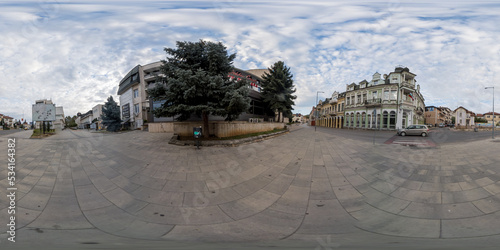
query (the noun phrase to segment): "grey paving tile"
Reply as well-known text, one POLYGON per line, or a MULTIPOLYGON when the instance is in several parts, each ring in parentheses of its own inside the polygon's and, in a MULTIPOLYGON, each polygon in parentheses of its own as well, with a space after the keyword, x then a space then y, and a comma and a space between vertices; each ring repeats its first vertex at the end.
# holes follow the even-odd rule
POLYGON ((354 221, 342 207, 338 200, 335 199, 331 200, 310 200, 307 211, 307 213, 297 233, 302 234, 311 234, 315 235, 320 234, 339 234, 353 232, 357 230, 354 226, 354 221), (331 211, 336 211, 335 213, 331 213, 331 211))
POLYGON ((279 195, 263 190, 259 190, 259 191, 238 200, 219 205, 220 208, 230 217, 234 220, 242 219, 256 214, 271 206, 275 201, 279 199, 279 195))

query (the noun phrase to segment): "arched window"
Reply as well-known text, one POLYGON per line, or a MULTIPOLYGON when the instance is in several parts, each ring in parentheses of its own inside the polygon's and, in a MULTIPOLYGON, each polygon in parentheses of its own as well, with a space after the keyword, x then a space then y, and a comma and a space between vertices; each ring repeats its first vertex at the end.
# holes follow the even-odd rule
POLYGON ((385 111, 383 113, 383 122, 382 120, 383 125, 382 128, 388 128, 388 113, 389 112, 385 111))
POLYGON ((346 127, 349 127, 350 125, 350 115, 348 114, 346 114, 346 121, 345 119, 346 123, 346 127))
POLYGON ((361 127, 365 128, 366 126, 366 113, 364 112, 360 115, 362 116, 362 120, 361 127))
POLYGON ((360 127, 360 113, 357 113, 356 116, 356 127, 360 127))
POLYGON ((370 124, 373 125, 372 116, 371 114, 368 114, 367 118, 369 123, 368 127, 370 127, 370 124))
POLYGON ((391 111, 390 114, 390 129, 395 129, 396 121, 396 113, 395 111, 391 111))

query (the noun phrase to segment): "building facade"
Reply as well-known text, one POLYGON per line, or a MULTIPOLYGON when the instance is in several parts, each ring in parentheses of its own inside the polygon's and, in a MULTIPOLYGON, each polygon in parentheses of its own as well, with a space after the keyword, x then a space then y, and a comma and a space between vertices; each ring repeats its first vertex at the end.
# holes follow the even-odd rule
POLYGON ((101 104, 98 104, 92 108, 92 111, 93 121, 95 120, 97 121, 93 122, 96 130, 101 130, 103 129, 102 120, 102 107, 105 105, 101 104))
POLYGON ((342 128, 343 126, 345 92, 341 93, 334 91, 331 97, 324 100, 320 100, 318 104, 318 122, 317 126, 320 126, 334 128, 342 128))
POLYGON ((64 128, 66 123, 65 120, 64 111, 62 106, 56 106, 56 119, 53 123, 54 127, 54 129, 62 129, 64 128))
MULTIPOLYGON (((120 96, 121 116, 123 123, 128 125, 133 129, 141 129, 146 122, 170 122, 175 120, 175 117, 157 117, 153 115, 153 110, 162 106, 165 100, 155 101, 149 98, 146 91, 161 83, 161 78, 163 75, 161 72, 162 61, 159 61, 142 66, 138 65, 131 70, 120 82, 118 91, 118 95, 120 96)), ((265 111, 265 106, 260 95, 261 89, 262 75, 267 72, 267 69, 256 69, 247 71, 236 68, 228 74, 229 78, 237 81, 245 79, 250 83, 249 88, 249 96, 251 101, 249 110, 241 114, 237 120, 242 120, 247 121, 251 118, 264 118, 269 119, 265 111)), ((209 120, 216 121, 225 119, 225 117, 213 116, 209 116, 209 120)), ((201 120, 201 118, 193 115, 188 121, 201 120)))
POLYGON ((483 114, 483 116, 482 118, 486 119, 489 124, 494 124, 496 125, 500 123, 500 113, 494 112, 496 113, 490 112, 483 114))
POLYGON ((452 113, 453 113, 450 109, 446 107, 426 106, 425 109, 425 115, 424 113, 425 120, 425 124, 429 124, 435 126, 439 125, 440 124, 451 124, 452 122, 452 113))
POLYGON ((474 120, 475 116, 475 113, 466 109, 467 108, 465 108, 461 106, 459 107, 453 111, 453 115, 455 118, 455 123, 457 128, 470 128, 474 126, 475 124, 474 120))
POLYGON ((416 75, 410 72, 409 68, 396 67, 394 72, 392 72, 382 78, 379 73, 375 73, 370 82, 364 80, 357 84, 353 83, 346 86, 345 107, 345 119, 344 126, 348 128, 381 129, 386 129, 391 130, 403 128, 413 124, 424 124, 424 99, 420 92, 420 88, 415 79, 416 75))

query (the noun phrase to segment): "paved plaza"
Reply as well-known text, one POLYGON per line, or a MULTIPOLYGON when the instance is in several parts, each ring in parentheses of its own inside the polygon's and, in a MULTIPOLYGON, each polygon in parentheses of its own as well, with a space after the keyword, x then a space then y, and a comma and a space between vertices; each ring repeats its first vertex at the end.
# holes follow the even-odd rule
POLYGON ((233 249, 243 242, 256 248, 274 247, 303 249, 366 248, 418 249, 425 246, 458 247, 497 247, 500 243, 500 140, 486 139, 463 143, 453 143, 421 148, 384 143, 392 137, 369 141, 353 139, 320 129, 304 125, 294 127, 289 133, 266 140, 232 147, 202 147, 199 151, 193 146, 175 146, 167 143, 173 134, 158 134, 136 131, 115 134, 65 130, 45 139, 28 139, 32 130, 0 136, 0 214, 0 246, 29 246, 33 245, 93 247, 100 244, 108 249, 149 245, 149 249, 166 245, 186 249, 208 249, 216 241, 218 249, 233 249), (16 137, 16 221, 17 231, 16 243, 7 242, 8 205, 7 190, 7 138, 16 137))

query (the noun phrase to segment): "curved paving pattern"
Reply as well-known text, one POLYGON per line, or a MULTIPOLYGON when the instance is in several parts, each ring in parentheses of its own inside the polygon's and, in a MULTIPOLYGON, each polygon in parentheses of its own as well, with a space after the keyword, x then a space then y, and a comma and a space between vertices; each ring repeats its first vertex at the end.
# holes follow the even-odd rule
MULTIPOLYGON (((232 147, 207 147, 197 150, 193 147, 181 147, 166 144, 171 134, 153 134, 137 131, 114 135, 76 131, 63 131, 59 134, 42 140, 17 139, 18 228, 67 230, 96 228, 113 235, 142 239, 160 239, 222 241, 264 240, 353 233, 364 231, 387 235, 426 238, 460 238, 500 234, 500 157, 497 153, 500 148, 500 143, 491 140, 462 144, 447 145, 431 149, 418 149, 394 145, 378 145, 342 138, 303 127, 286 134, 266 141, 232 147)), ((7 170, 3 168, 0 172, 0 214, 7 214, 6 185, 7 170)), ((0 151, 6 152, 6 137, 0 137, 0 151)), ((6 216, 0 216, 0 224, 6 223, 6 216)))

